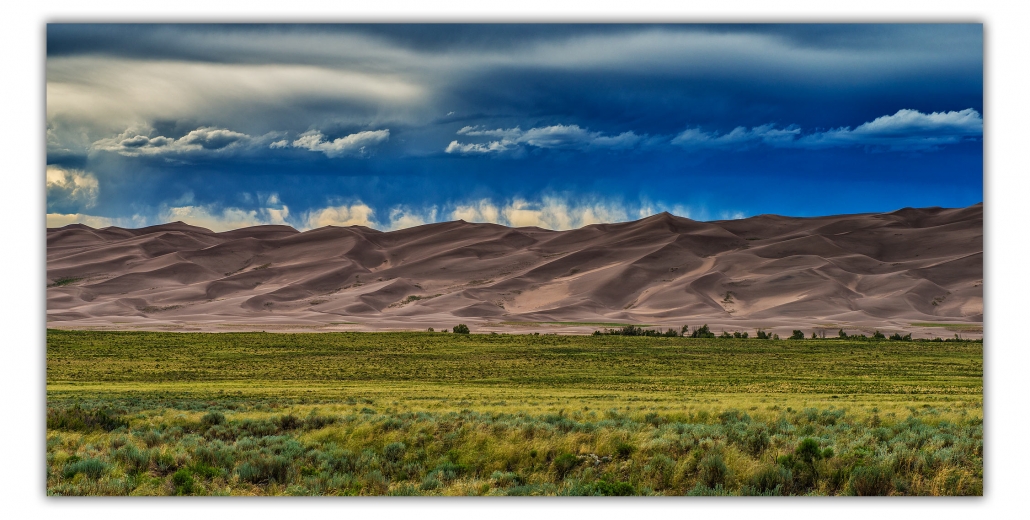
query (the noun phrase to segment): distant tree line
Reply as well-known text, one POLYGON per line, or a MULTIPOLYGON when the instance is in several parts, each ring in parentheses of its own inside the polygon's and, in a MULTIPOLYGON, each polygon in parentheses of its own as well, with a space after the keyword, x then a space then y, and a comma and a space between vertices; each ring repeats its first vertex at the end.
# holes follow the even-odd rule
MULTIPOLYGON (((621 328, 610 328, 594 331, 593 335, 609 335, 659 337, 716 338, 723 339, 748 339, 752 337, 748 332, 736 331, 732 332, 724 331, 718 335, 711 331, 709 325, 705 324, 699 327, 682 326, 680 330, 669 328, 663 332, 661 328, 651 329, 633 325, 627 325, 621 328)), ((954 338, 913 339, 911 333, 904 335, 896 332, 888 336, 878 330, 871 336, 860 334, 848 335, 840 328, 837 338, 828 338, 813 331, 810 339, 838 339, 858 341, 920 341, 943 342, 982 342, 982 339, 965 339, 956 334, 954 338)), ((753 337, 762 340, 780 340, 779 334, 771 334, 759 328, 753 337)), ((787 339, 794 340, 806 340, 806 335, 802 330, 794 329, 787 339)))

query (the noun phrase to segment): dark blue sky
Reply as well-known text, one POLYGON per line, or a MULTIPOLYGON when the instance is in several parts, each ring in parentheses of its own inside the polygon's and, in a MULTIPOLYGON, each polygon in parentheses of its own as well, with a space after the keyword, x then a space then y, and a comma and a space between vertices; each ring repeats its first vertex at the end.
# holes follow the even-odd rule
POLYGON ((983 200, 983 34, 981 25, 332 25, 50 25, 47 29, 47 206, 49 227, 73 222, 134 227, 178 219, 219 230, 262 223, 286 223, 301 229, 329 225, 365 224, 385 230, 453 218, 565 229, 603 221, 632 220, 664 210, 703 221, 771 213, 801 216, 892 210, 907 206, 966 206, 983 200))

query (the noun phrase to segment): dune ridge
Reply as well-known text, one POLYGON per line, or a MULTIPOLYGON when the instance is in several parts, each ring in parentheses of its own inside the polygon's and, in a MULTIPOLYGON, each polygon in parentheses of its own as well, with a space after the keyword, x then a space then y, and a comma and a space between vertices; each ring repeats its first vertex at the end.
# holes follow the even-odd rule
POLYGON ((983 317, 983 209, 979 204, 965 208, 907 208, 888 213, 799 218, 764 215, 739 220, 700 222, 663 213, 632 222, 591 225, 567 231, 452 221, 387 232, 361 227, 325 227, 302 232, 287 226, 258 226, 219 233, 178 222, 137 229, 95 228, 77 224, 47 230, 47 317, 48 327, 173 330, 437 330, 462 322, 479 331, 589 332, 602 323, 630 323, 669 327, 707 323, 715 330, 789 330, 797 328, 834 335, 839 327, 851 332, 872 330, 909 331, 916 337, 951 336, 954 330, 978 338, 983 317))

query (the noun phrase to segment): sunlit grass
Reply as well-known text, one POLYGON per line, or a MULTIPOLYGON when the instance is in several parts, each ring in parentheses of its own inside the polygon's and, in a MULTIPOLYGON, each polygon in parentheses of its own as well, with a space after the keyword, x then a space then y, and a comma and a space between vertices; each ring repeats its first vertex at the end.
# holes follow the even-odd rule
POLYGON ((808 340, 804 341, 718 340, 608 336, 449 335, 428 333, 220 334, 48 331, 48 395, 47 490, 51 494, 742 494, 983 494, 982 344, 808 340), (812 439, 818 451, 800 452, 804 439, 812 439))

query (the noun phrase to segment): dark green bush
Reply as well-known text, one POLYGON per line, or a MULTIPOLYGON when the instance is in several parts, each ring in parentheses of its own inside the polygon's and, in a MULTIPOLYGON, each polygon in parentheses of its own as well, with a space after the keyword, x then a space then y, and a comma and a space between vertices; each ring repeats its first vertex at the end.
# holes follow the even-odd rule
POLYGON ((172 481, 176 495, 188 495, 193 493, 194 481, 191 473, 187 468, 182 468, 175 472, 172 477, 172 481))
POLYGON ((279 416, 275 421, 276 425, 280 430, 288 431, 297 429, 301 427, 303 423, 301 419, 292 414, 279 416))
POLYGON ((636 447, 628 443, 624 442, 618 442, 615 447, 615 454, 618 458, 623 459, 628 459, 636 449, 636 447))
POLYGON ((86 433, 96 431, 112 431, 119 428, 128 426, 128 421, 104 409, 83 409, 77 404, 69 408, 47 408, 47 430, 55 430, 76 431, 86 433))
POLYGON ((224 424, 226 420, 224 415, 222 413, 215 411, 211 411, 203 416, 201 420, 201 425, 207 427, 224 424))
POLYGON ((564 453, 555 458, 552 464, 552 466, 556 474, 558 479, 564 479, 567 474, 579 465, 580 461, 578 457, 570 453, 564 453))
POLYGON ((469 334, 470 330, 467 325, 463 324, 460 324, 453 327, 453 333, 464 334, 469 334))
POLYGON ((795 455, 805 463, 811 465, 817 460, 822 459, 822 452, 819 447, 818 442, 810 438, 804 438, 795 451, 795 455))
POLYGON ((801 340, 805 339, 805 336, 803 332, 799 330, 794 330, 793 329, 792 334, 789 338, 789 339, 794 340, 801 340))
POLYGON ((613 482, 603 480, 594 483, 589 487, 593 495, 608 496, 633 496, 638 493, 632 484, 623 481, 613 482))

